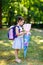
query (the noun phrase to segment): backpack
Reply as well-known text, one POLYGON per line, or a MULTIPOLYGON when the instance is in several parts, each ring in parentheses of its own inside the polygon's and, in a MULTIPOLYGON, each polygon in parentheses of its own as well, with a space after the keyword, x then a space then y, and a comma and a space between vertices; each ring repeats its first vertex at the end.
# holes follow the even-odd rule
POLYGON ((13 40, 17 37, 16 33, 15 28, 18 27, 20 33, 20 31, 19 26, 11 26, 8 31, 8 38, 9 40, 13 40))

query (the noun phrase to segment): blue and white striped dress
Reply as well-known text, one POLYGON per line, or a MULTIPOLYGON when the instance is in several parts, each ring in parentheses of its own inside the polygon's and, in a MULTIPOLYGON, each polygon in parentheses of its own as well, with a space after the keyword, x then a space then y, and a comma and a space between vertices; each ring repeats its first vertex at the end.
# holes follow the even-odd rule
MULTIPOLYGON (((14 40, 12 47, 14 49, 23 49, 23 35, 19 36, 16 38, 14 40)), ((20 31, 21 32, 22 31, 22 27, 20 26, 19 25, 20 31)))

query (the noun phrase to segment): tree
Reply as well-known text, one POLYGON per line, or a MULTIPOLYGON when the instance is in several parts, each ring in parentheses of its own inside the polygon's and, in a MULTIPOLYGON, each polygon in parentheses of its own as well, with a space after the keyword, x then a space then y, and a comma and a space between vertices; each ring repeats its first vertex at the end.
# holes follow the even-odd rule
MULTIPOLYGON (((43 1, 42 0, 2 0, 2 13, 3 13, 2 17, 8 18, 9 17, 10 18, 9 20, 6 19, 6 22, 10 22, 11 23, 11 20, 12 22, 15 22, 15 18, 17 15, 20 15, 24 17, 26 21, 29 23, 33 19, 34 20, 34 23, 37 23, 38 24, 38 23, 43 23, 43 1), (9 11, 11 7, 13 7, 12 11, 13 10, 14 15, 10 15, 10 17, 9 17, 8 12, 9 12, 9 14, 11 14, 9 11), (6 16, 8 16, 6 17, 6 16), (11 17, 11 18, 10 17, 11 17), (10 20, 10 21, 9 20, 10 20)), ((12 25, 8 23, 9 25, 12 25)), ((33 22, 32 23, 33 23, 33 22)))
POLYGON ((2 1, 0 1, 0 28, 2 28, 2 1))
POLYGON ((11 26, 13 24, 14 12, 12 6, 9 10, 8 15, 8 26, 11 26))

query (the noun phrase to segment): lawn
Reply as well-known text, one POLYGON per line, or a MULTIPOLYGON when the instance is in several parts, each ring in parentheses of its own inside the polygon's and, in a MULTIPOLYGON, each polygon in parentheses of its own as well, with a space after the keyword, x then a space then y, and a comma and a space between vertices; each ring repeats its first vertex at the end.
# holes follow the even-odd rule
POLYGON ((22 60, 22 61, 23 62, 19 63, 14 62, 15 57, 14 56, 14 50, 12 48, 13 41, 8 40, 7 35, 7 33, 8 29, 0 29, 0 65, 43 65, 43 30, 37 29, 32 29, 31 32, 31 37, 30 42, 28 47, 27 56, 25 60, 23 57, 23 51, 22 49, 19 53, 19 58, 23 59, 22 60))

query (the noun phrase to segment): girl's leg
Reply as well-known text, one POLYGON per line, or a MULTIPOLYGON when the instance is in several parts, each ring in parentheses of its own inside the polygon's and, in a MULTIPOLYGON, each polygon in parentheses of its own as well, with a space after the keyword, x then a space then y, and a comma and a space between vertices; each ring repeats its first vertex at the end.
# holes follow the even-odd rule
POLYGON ((18 59, 18 55, 19 49, 15 49, 15 58, 18 59))
POLYGON ((15 51, 15 61, 19 63, 22 61, 18 58, 18 54, 19 50, 17 48, 15 51))

